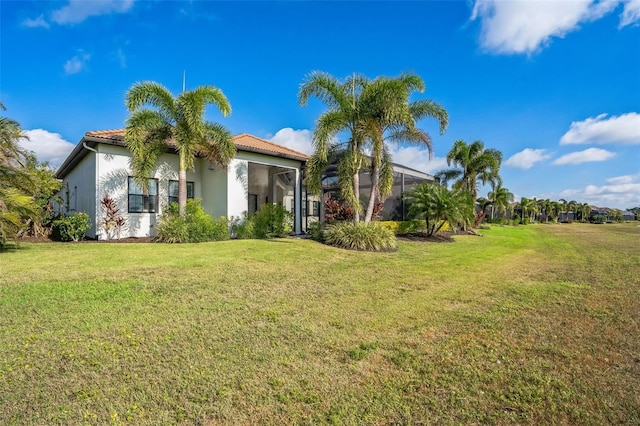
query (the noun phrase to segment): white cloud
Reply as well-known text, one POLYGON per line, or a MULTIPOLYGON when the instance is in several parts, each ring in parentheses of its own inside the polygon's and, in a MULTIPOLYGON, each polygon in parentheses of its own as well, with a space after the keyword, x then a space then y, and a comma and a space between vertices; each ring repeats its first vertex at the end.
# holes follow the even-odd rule
POLYGON ((53 169, 60 166, 66 157, 74 147, 74 144, 63 139, 61 135, 57 133, 53 133, 43 129, 34 129, 23 132, 29 137, 29 140, 22 140, 19 145, 24 149, 34 152, 39 162, 48 161, 53 169))
POLYGON ((60 25, 80 23, 90 17, 114 13, 124 13, 130 10, 134 3, 134 0, 70 0, 67 5, 54 11, 51 15, 51 20, 60 25))
POLYGON ((446 158, 435 157, 430 160, 428 150, 415 146, 391 146, 391 154, 393 162, 425 173, 433 174, 447 167, 446 158))
MULTIPOLYGON (((578 29, 580 24, 599 19, 619 6, 620 0, 604 0, 600 1, 588 0, 556 1, 512 1, 490 0, 476 0, 472 13, 471 20, 480 19, 481 23, 480 44, 488 51, 505 54, 533 53, 549 44, 554 37, 561 38, 567 34, 578 29)), ((621 19, 621 26, 628 25, 627 21, 634 21, 638 19, 636 5, 637 0, 633 0, 633 5, 626 3, 621 19)))
POLYGON ((621 14, 619 28, 621 28, 630 25, 638 24, 640 21, 640 0, 628 0, 624 5, 623 13, 621 14))
POLYGON ((43 15, 41 15, 34 19, 27 19, 23 21, 22 25, 30 28, 35 28, 40 27, 45 28, 49 28, 49 24, 44 19, 43 15))
POLYGON ((78 73, 86 69, 87 64, 90 58, 90 55, 80 51, 79 54, 73 57, 66 62, 64 66, 65 73, 70 75, 78 73))
POLYGON ((535 163, 547 160, 552 156, 546 153, 546 149, 535 149, 527 148, 522 151, 513 155, 506 160, 505 165, 512 167, 520 168, 526 170, 531 168, 535 163))
POLYGON ((560 140, 560 145, 573 144, 609 144, 613 143, 626 144, 640 144, 640 114, 633 112, 607 118, 606 113, 577 122, 572 122, 569 130, 564 134, 560 140))
POLYGON ((274 136, 269 139, 270 141, 275 143, 309 155, 312 155, 314 151, 312 143, 312 139, 313 135, 311 131, 306 129, 296 130, 289 128, 283 128, 277 132, 274 136))
POLYGON ((605 161, 615 156, 615 153, 603 149, 595 148, 590 148, 585 150, 564 155, 555 160, 552 164, 557 165, 575 165, 587 162, 598 162, 605 161))
POLYGON ((573 199, 600 207, 604 207, 624 209, 640 206, 640 174, 615 177, 608 179, 606 185, 599 186, 591 184, 579 189, 568 189, 557 194, 557 198, 573 199))

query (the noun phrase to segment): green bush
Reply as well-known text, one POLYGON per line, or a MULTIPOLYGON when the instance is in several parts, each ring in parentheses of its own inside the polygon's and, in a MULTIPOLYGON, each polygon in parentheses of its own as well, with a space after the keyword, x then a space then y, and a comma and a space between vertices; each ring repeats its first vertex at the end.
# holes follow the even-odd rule
POLYGON ((230 223, 231 233, 234 238, 241 239, 249 239, 253 238, 254 215, 245 215, 242 217, 236 217, 238 218, 231 217, 230 223))
POLYGON ((322 224, 319 222, 313 222, 309 224, 307 228, 307 232, 311 238, 312 239, 316 241, 323 242, 324 242, 324 232, 322 224))
POLYGON ((350 222, 342 222, 327 226, 324 233, 325 243, 334 246, 347 249, 369 251, 386 251, 395 250, 397 246, 397 242, 395 236, 391 230, 375 223, 366 224, 363 222, 356 223, 350 222))
POLYGON ((293 229, 293 215, 287 211, 282 206, 274 204, 266 204, 261 206, 260 210, 253 216, 253 237, 260 239, 279 237, 283 237, 291 233, 293 229))
POLYGON ((224 216, 217 219, 213 218, 205 212, 200 203, 200 199, 187 200, 184 219, 179 216, 179 211, 177 203, 171 203, 164 211, 157 226, 157 234, 156 241, 168 243, 193 243, 211 241, 217 241, 229 239, 230 235, 228 222, 224 216))
POLYGON ((52 225, 52 237, 54 240, 66 242, 71 241, 77 242, 84 238, 86 231, 92 227, 92 224, 88 215, 82 212, 78 212, 54 221, 52 225))

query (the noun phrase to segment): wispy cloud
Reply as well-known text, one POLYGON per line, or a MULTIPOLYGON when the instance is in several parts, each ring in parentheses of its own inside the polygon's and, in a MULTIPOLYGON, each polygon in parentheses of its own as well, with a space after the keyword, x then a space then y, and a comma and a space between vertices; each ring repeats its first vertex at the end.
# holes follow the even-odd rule
POLYGON ((90 1, 84 0, 70 0, 67 5, 53 12, 51 16, 52 21, 60 25, 71 24, 76 24, 81 22, 92 16, 98 16, 113 13, 124 13, 131 9, 135 0, 94 0, 90 1))
POLYGON ((585 150, 564 155, 555 160, 552 164, 557 165, 575 165, 587 162, 598 162, 605 161, 615 156, 615 153, 603 149, 595 148, 590 148, 585 150))
POLYGON ((44 28, 48 28, 50 27, 49 23, 45 20, 43 15, 41 15, 36 18, 32 19, 27 19, 21 23, 23 24, 21 25, 31 28, 37 28, 39 27, 44 28))
POLYGON ((81 50, 80 50, 78 55, 74 56, 65 63, 64 67, 65 73, 69 75, 76 74, 86 69, 88 62, 91 57, 89 54, 85 53, 81 50))
POLYGON ((502 54, 531 54, 547 46, 553 38, 561 38, 579 28, 580 24, 597 20, 616 9, 620 3, 624 3, 624 7, 621 17, 620 28, 640 21, 640 11, 639 0, 633 0, 626 2, 614 0, 528 1, 476 0, 472 11, 471 20, 479 19, 481 23, 480 45, 487 51, 502 54))
POLYGON ((637 25, 640 21, 640 0, 629 0, 624 4, 624 8, 620 20, 619 28, 631 25, 637 25))
POLYGON ((640 114, 633 112, 607 118, 607 114, 601 114, 595 117, 591 117, 579 122, 572 122, 569 130, 562 137, 560 141, 560 145, 573 144, 640 144, 640 114))
POLYGON ((118 62, 121 68, 126 68, 127 66, 127 59, 125 54, 122 48, 118 48, 114 53, 115 60, 118 62))
POLYGON ((116 13, 126 13, 131 9, 136 0, 69 0, 66 5, 58 9, 54 10, 49 15, 47 20, 42 14, 36 18, 23 21, 24 26, 33 28, 38 27, 49 28, 51 22, 61 25, 71 25, 80 23, 91 17, 116 13))
POLYGON ((74 147, 73 143, 66 141, 59 133, 53 133, 43 129, 35 129, 31 130, 26 130, 25 133, 29 139, 20 141, 20 146, 24 149, 34 152, 39 162, 48 161, 51 167, 55 169, 60 166, 66 157, 74 147))
POLYGON ((534 165, 539 162, 545 161, 551 157, 551 155, 547 153, 547 149, 535 149, 527 148, 522 151, 513 155, 506 160, 504 164, 507 166, 524 169, 525 170, 530 169, 534 165))
POLYGON ((578 189, 568 189, 558 193, 556 198, 574 199, 589 203, 601 207, 606 207, 624 209, 640 206, 640 174, 634 175, 627 175, 609 178, 604 185, 596 185, 590 184, 578 189))

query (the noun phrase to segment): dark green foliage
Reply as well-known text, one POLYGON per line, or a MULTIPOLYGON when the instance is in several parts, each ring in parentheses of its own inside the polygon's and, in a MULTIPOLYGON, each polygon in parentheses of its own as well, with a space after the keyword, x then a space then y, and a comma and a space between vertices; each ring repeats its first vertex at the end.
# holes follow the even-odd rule
POLYGON ((313 222, 308 225, 307 232, 311 238, 312 239, 316 241, 323 242, 324 242, 324 232, 322 224, 319 222, 313 222))
POLYGON ((431 236, 438 232, 448 223, 453 227, 459 224, 463 226, 469 225, 474 219, 474 205, 471 196, 468 192, 462 192, 450 191, 444 186, 425 182, 414 189, 407 197, 409 204, 409 215, 421 219, 425 221, 427 231, 427 235, 431 236))
POLYGON ((241 239, 249 239, 253 238, 254 232, 254 215, 245 216, 237 218, 231 221, 231 233, 234 238, 241 239))
POLYGON ((254 216, 253 220, 254 224, 253 234, 255 238, 261 239, 279 237, 284 237, 292 232, 293 216, 280 205, 272 204, 264 204, 254 216))
POLYGON ((375 223, 371 223, 367 224, 363 222, 354 223, 352 222, 341 222, 327 226, 324 235, 326 244, 347 249, 367 251, 386 251, 395 250, 397 246, 396 238, 392 231, 375 223))
POLYGON ((93 226, 87 214, 82 212, 78 212, 54 221, 52 227, 52 238, 55 240, 65 242, 72 241, 77 242, 84 238, 85 232, 93 226))
POLYGON ((202 207, 199 199, 188 200, 184 220, 179 214, 178 203, 173 203, 168 206, 163 214, 157 227, 158 235, 156 239, 157 242, 173 243, 193 243, 211 241, 219 241, 229 239, 228 221, 223 217, 215 219, 206 213, 202 207))

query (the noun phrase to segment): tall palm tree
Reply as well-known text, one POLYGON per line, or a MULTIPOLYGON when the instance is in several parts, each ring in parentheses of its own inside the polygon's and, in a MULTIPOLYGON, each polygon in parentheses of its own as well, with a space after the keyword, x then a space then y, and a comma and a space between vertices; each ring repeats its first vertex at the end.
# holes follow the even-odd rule
POLYGON ((424 83, 418 75, 404 74, 396 78, 382 77, 371 80, 361 75, 356 74, 341 81, 326 73, 313 72, 303 82, 298 93, 299 103, 305 106, 312 95, 319 98, 329 109, 318 117, 313 136, 314 154, 308 164, 308 187, 314 192, 319 192, 323 173, 331 160, 331 154, 344 144, 334 143, 338 134, 346 131, 348 140, 344 145, 338 165, 338 178, 342 196, 354 210, 354 221, 359 221, 362 208, 360 201, 359 174, 367 165, 371 173, 371 191, 364 219, 367 223, 371 220, 376 201, 380 201, 390 193, 393 182, 392 162, 387 143, 414 143, 426 146, 431 157, 432 146, 430 136, 416 128, 416 121, 425 117, 433 117, 439 121, 441 133, 448 126, 448 114, 441 106, 431 100, 409 101, 409 96, 415 91, 424 91, 424 83), (370 163, 366 164, 365 150, 370 151, 370 163))
POLYGON ((456 140, 453 146, 447 155, 447 165, 457 167, 440 171, 435 175, 441 182, 446 183, 453 180, 453 185, 454 189, 467 191, 471 194, 473 201, 477 200, 478 186, 479 182, 483 184, 490 183, 496 186, 502 183, 499 173, 502 157, 502 152, 494 149, 485 149, 483 141, 475 141, 470 144, 465 143, 463 140, 456 140))
POLYGON ((580 220, 583 222, 587 221, 589 217, 591 210, 589 203, 583 203, 578 205, 579 210, 581 214, 581 216, 580 220))
POLYGON ((215 105, 224 117, 231 113, 231 107, 226 97, 221 90, 213 86, 200 86, 193 90, 183 92, 175 97, 167 88, 156 82, 145 81, 134 84, 127 92, 125 102, 130 113, 126 123, 125 143, 132 154, 132 166, 136 181, 145 191, 148 186, 148 179, 151 175, 159 157, 167 148, 168 143, 173 145, 179 154, 179 194, 178 201, 180 215, 184 217, 187 197, 186 180, 186 172, 193 169, 196 155, 201 156, 209 161, 226 167, 235 155, 235 146, 230 132, 223 126, 204 119, 205 108, 209 105, 215 105))
POLYGON ((507 188, 502 187, 501 185, 497 185, 496 188, 488 193, 488 197, 492 204, 492 214, 491 218, 493 219, 494 215, 494 209, 506 216, 506 211, 513 202, 515 198, 514 194, 510 192, 507 188))
POLYGON ((440 135, 444 133, 448 125, 448 113, 442 106, 431 100, 417 100, 410 103, 409 99, 413 92, 423 92, 425 88, 424 81, 418 75, 407 73, 394 78, 386 77, 379 77, 364 87, 362 95, 364 113, 362 117, 367 144, 370 149, 371 190, 365 216, 365 224, 370 221, 377 201, 383 201, 391 192, 393 181, 393 165, 387 143, 409 143, 427 147, 431 159, 432 153, 432 142, 429 135, 416 127, 416 122, 423 118, 433 118, 438 121, 440 128, 440 135))
POLYGON ((306 77, 299 90, 298 95, 299 105, 306 106, 310 97, 317 97, 329 108, 317 118, 313 136, 314 154, 307 164, 307 187, 311 192, 319 193, 321 189, 322 177, 337 151, 341 151, 338 167, 338 180, 342 198, 350 205, 354 212, 354 221, 358 223, 362 208, 360 201, 359 174, 365 164, 365 158, 362 152, 366 139, 362 131, 361 116, 362 102, 360 97, 364 87, 369 81, 365 76, 355 74, 342 81, 324 72, 314 71, 306 77), (346 131, 348 140, 345 144, 337 144, 335 140, 338 134, 346 131))

